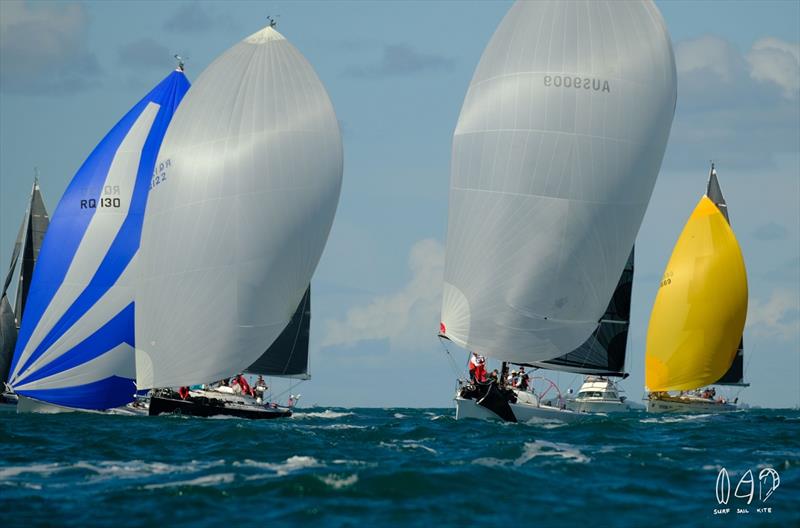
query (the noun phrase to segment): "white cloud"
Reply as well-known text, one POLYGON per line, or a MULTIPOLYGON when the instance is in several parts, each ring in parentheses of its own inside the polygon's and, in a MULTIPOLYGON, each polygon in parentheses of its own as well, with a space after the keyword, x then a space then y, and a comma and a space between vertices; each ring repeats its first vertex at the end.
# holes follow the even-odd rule
POLYGON ((797 94, 800 71, 797 60, 798 45, 770 37, 761 38, 743 54, 728 40, 715 36, 709 35, 675 43, 676 65, 678 76, 678 102, 665 164, 669 168, 695 168, 713 158, 724 163, 727 168, 773 168, 777 156, 797 152, 800 111, 800 98, 797 94))
POLYGON ((750 76, 757 81, 773 83, 781 88, 783 96, 787 99, 797 99, 800 95, 800 44, 786 42, 779 39, 769 37, 761 39, 755 43, 746 58, 750 66, 750 76))
POLYGON ((675 45, 676 69, 679 76, 698 71, 711 71, 726 82, 732 81, 737 71, 742 65, 742 61, 738 52, 727 40, 714 36, 709 35, 698 38, 679 42, 675 45))
POLYGON ((0 5, 0 89, 5 92, 39 95, 72 92, 88 88, 101 71, 96 56, 88 51, 87 42, 89 20, 84 5, 69 3, 50 5, 38 5, 17 1, 2 1, 0 5))
POLYGON ((433 239, 424 239, 415 243, 410 252, 409 265, 412 275, 411 280, 398 292, 376 297, 364 306, 359 306, 349 309, 344 320, 329 320, 325 322, 326 332, 321 344, 323 347, 336 346, 350 346, 362 341, 388 339, 393 347, 407 348, 415 342, 430 342, 438 327, 444 260, 444 249, 441 243, 433 239))
POLYGON ((753 334, 757 336, 783 340, 790 340, 800 335, 800 292, 796 291, 779 290, 773 292, 769 299, 765 301, 754 299, 749 304, 747 319, 747 326, 753 334))

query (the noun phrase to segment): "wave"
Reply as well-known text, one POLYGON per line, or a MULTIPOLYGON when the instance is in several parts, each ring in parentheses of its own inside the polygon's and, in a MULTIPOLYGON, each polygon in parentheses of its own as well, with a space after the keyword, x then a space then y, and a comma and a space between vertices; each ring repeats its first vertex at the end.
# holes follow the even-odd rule
POLYGON ((712 414, 686 414, 684 415, 670 415, 664 416, 643 418, 639 420, 642 423, 677 423, 696 420, 703 419, 713 416, 712 414))
POLYGON ((298 419, 316 418, 331 419, 335 419, 342 418, 348 416, 352 416, 356 413, 350 412, 340 412, 327 410, 320 412, 307 412, 301 413, 295 412, 291 418, 298 419))
POLYGON ((69 463, 35 464, 24 466, 13 466, 0 468, 0 480, 11 479, 25 474, 29 474, 47 477, 54 474, 66 471, 82 470, 89 473, 96 480, 106 478, 137 478, 178 473, 179 474, 191 473, 216 467, 224 464, 224 460, 201 462, 193 460, 185 463, 177 464, 170 464, 158 462, 148 462, 141 460, 133 460, 131 461, 102 461, 98 462, 80 461, 69 463))
POLYGON ((234 466, 247 466, 261 469, 265 469, 271 472, 276 476, 281 477, 304 469, 324 467, 322 463, 315 458, 310 456, 291 456, 281 463, 277 463, 261 462, 249 459, 239 462, 234 462, 234 466))
POLYGON ((318 476, 317 478, 330 487, 337 490, 352 486, 358 482, 358 475, 354 474, 347 476, 343 476, 332 474, 325 476, 318 476))
POLYGON ((412 440, 403 440, 398 443, 396 441, 390 442, 380 442, 379 446, 397 449, 416 449, 423 450, 432 454, 438 454, 438 451, 421 443, 420 441, 412 440))
POLYGON ((592 459, 585 455, 578 449, 570 444, 550 442, 542 440, 536 440, 535 442, 525 442, 523 454, 514 461, 514 465, 522 465, 537 457, 555 457, 578 463, 588 463, 592 459))
POLYGON ((222 473, 202 476, 194 479, 178 481, 150 484, 143 486, 143 489, 157 489, 175 487, 208 487, 215 486, 219 484, 225 484, 233 482, 236 476, 232 473, 222 473))

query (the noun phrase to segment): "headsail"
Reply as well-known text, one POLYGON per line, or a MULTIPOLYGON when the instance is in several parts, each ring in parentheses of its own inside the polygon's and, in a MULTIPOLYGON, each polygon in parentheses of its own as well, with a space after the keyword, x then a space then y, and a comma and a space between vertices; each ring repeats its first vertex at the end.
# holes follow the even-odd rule
MULTIPOLYGON (((743 337, 740 340, 735 358, 727 372, 718 380, 713 384, 720 385, 730 385, 745 386, 749 384, 744 383, 744 362, 743 337)), ((730 226, 730 219, 728 209, 719 184, 715 167, 712 162, 706 194, 713 203, 718 207, 730 226)))
POLYGON ((246 369, 248 373, 271 376, 309 379, 308 370, 308 361, 311 309, 310 285, 287 326, 265 353, 246 369))
POLYGON ((42 242, 49 223, 49 218, 41 195, 38 178, 35 178, 31 193, 31 197, 20 227, 15 243, 9 268, 0 295, 0 390, 8 379, 12 359, 16 343, 20 323, 36 262, 38 258, 42 242), (12 308, 7 296, 8 289, 12 281, 21 254, 22 260, 17 277, 16 310, 12 308))
POLYGON ((650 391, 691 390, 716 382, 730 369, 737 355, 737 345, 741 340, 747 309, 747 284, 745 268, 741 250, 722 210, 713 202, 710 194, 702 197, 683 230, 674 248, 654 303, 647 334, 646 355, 646 386, 650 391))
POLYGON ((132 275, 140 238, 143 214, 151 182, 158 178, 153 173, 155 158, 167 127, 189 84, 182 72, 175 71, 169 75, 127 113, 100 142, 74 176, 57 206, 45 238, 31 284, 11 369, 11 384, 18 394, 62 406, 92 409, 106 409, 131 401, 134 393, 134 315, 132 275))
POLYGON ((136 303, 136 372, 138 388, 191 385, 227 377, 248 367, 271 345, 289 323, 307 289, 326 242, 338 202, 342 175, 342 144, 337 120, 326 90, 306 58, 271 26, 244 39, 216 59, 199 77, 179 109, 157 157, 167 179, 154 187, 147 204, 139 263, 141 273, 136 303))
POLYGON ((628 257, 648 203, 660 167, 672 121, 676 99, 676 74, 670 39, 657 7, 650 2, 557 1, 515 2, 493 36, 478 65, 462 107, 453 142, 441 333, 460 345, 506 361, 522 363, 552 359, 578 348, 596 330, 628 257))
POLYGON ((634 270, 634 250, 632 250, 610 302, 594 333, 578 348, 560 357, 550 360, 531 364, 531 366, 552 370, 604 376, 627 376, 624 372, 628 333, 630 322, 630 309, 634 270))

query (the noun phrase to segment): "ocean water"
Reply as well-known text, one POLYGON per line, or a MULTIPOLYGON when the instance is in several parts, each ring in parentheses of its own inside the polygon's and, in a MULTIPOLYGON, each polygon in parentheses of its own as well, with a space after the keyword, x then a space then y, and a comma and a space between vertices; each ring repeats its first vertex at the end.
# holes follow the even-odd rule
POLYGON ((512 424, 454 420, 453 409, 311 409, 300 409, 292 419, 254 422, 247 420, 89 415, 22 415, 0 411, 0 524, 7 526, 274 526, 595 526, 800 526, 800 411, 752 410, 720 415, 676 416, 635 413, 621 417, 594 417, 570 426, 555 422, 512 424), (728 472, 730 498, 727 505, 719 505, 716 489, 721 467, 728 472), (734 490, 748 470, 753 470, 753 496, 748 506, 749 480, 734 490), (765 501, 765 494, 775 479, 765 468, 774 468, 781 483, 765 501))

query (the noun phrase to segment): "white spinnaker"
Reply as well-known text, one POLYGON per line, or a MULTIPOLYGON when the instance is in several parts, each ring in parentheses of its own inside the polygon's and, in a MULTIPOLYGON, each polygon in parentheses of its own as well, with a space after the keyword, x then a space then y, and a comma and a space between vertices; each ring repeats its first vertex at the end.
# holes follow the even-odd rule
POLYGON ((198 78, 177 110, 160 150, 156 167, 163 167, 158 183, 151 189, 145 215, 138 265, 138 288, 135 306, 137 387, 141 389, 209 382, 242 371, 264 352, 288 323, 310 281, 325 245, 337 206, 342 176, 342 145, 337 119, 326 91, 306 58, 274 29, 267 27, 237 44, 214 61, 198 78))
POLYGON ((583 343, 594 330, 609 301, 633 245, 659 171, 674 114, 676 91, 674 58, 666 26, 653 2, 590 1, 570 2, 517 2, 506 15, 484 52, 468 90, 454 136, 442 316, 443 333, 458 344, 500 359, 517 362, 547 360, 568 352, 583 343))

